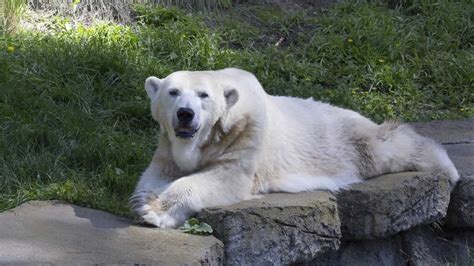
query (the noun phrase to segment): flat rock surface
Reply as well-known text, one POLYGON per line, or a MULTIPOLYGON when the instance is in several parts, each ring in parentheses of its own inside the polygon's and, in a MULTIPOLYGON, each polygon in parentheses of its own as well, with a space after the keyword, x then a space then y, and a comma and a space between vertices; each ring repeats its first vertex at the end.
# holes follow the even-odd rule
POLYGON ((430 137, 442 144, 470 143, 474 143, 474 118, 463 120, 444 120, 425 122, 420 122, 411 124, 414 129, 420 134, 430 137))
POLYGON ((66 264, 157 264, 165 265, 192 264, 218 265, 222 263, 223 255, 223 246, 221 242, 212 236, 196 236, 183 233, 177 230, 167 230, 143 227, 132 225, 130 220, 104 212, 81 207, 56 201, 32 201, 24 204, 14 209, 0 213, 0 264, 21 264, 28 263, 39 264, 43 263, 66 264))
POLYGON ((321 191, 295 194, 269 194, 262 198, 243 202, 229 206, 204 209, 198 217, 212 226, 216 236, 224 242, 225 246, 226 264, 235 265, 287 264, 308 261, 325 252, 338 249, 340 234, 340 226, 335 197, 330 193, 321 191))
POLYGON ((467 179, 467 178, 472 179, 474 178, 474 141, 473 143, 455 144, 447 145, 443 145, 447 151, 449 156, 455 165, 458 171, 462 178, 467 179))
POLYGON ((431 174, 418 172, 408 172, 385 175, 363 182, 352 185, 349 190, 343 190, 337 194, 337 198, 342 227, 341 226, 343 239, 363 239, 384 238, 419 225, 433 222, 445 216, 450 198, 450 187, 446 178, 431 174))
POLYGON ((474 118, 457 121, 451 121, 447 120, 415 123, 411 126, 419 133, 434 139, 444 146, 456 167, 463 178, 474 178, 474 118))

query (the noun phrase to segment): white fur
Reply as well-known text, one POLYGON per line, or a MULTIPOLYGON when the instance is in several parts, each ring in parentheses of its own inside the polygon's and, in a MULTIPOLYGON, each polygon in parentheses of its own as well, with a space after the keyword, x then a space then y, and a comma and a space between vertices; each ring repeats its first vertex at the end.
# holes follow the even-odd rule
POLYGON ((176 72, 163 79, 151 77, 146 80, 145 87, 150 98, 152 115, 160 124, 160 143, 151 164, 143 174, 130 201, 133 209, 145 222, 161 227, 176 227, 192 214, 206 207, 231 204, 254 197, 256 194, 274 192, 297 192, 316 189, 337 190, 359 181, 382 174, 410 170, 435 171, 447 175, 453 184, 459 179, 459 175, 442 147, 430 140, 417 134, 407 126, 390 123, 378 125, 355 112, 308 99, 272 96, 266 94, 257 79, 250 73, 237 69, 223 69, 225 70, 193 72, 185 71, 176 72), (176 113, 179 107, 191 108, 196 114, 192 121, 193 126, 200 129, 192 139, 176 138, 176 113), (179 96, 170 96, 170 90, 179 90, 179 96), (210 97, 201 97, 205 93, 210 97))
POLYGON ((189 144, 183 141, 177 140, 175 144, 176 145, 172 145, 172 156, 177 166, 181 169, 186 172, 190 172, 198 167, 199 162, 200 158, 199 147, 196 145, 192 145, 196 143, 189 144))
POLYGON ((336 176, 332 177, 324 176, 315 176, 307 175, 296 174, 292 175, 286 175, 281 178, 270 181, 272 182, 268 186, 267 190, 261 191, 266 193, 273 192, 284 192, 295 193, 303 191, 307 191, 315 189, 321 189, 333 191, 337 191, 340 189, 347 188, 351 184, 359 182, 360 178, 353 176, 348 175, 336 176))

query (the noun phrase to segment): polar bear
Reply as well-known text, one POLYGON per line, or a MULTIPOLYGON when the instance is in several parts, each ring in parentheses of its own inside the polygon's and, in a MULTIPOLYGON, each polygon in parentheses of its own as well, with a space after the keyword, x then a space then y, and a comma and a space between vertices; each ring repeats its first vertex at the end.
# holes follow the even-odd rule
POLYGON ((145 83, 145 89, 151 101, 151 115, 160 125, 159 145, 149 166, 142 175, 130 200, 131 209, 147 223, 163 228, 179 226, 191 215, 206 207, 231 204, 252 198, 260 194, 275 192, 297 192, 318 189, 335 191, 360 181, 383 174, 411 170, 435 172, 445 174, 453 184, 459 179, 459 174, 443 148, 432 140, 417 134, 407 125, 387 122, 379 125, 355 112, 310 99, 267 95, 254 75, 241 69, 230 68, 216 71, 177 71, 162 79, 150 76, 145 83))

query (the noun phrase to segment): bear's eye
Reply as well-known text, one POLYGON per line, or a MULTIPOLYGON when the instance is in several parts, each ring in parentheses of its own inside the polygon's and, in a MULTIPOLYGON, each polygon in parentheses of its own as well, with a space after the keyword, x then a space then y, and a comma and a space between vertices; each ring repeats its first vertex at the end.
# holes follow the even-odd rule
POLYGON ((179 90, 175 89, 173 89, 169 91, 169 95, 174 97, 179 95, 179 90))
POLYGON ((207 98, 208 96, 208 94, 204 92, 201 93, 200 92, 198 96, 201 98, 207 98))

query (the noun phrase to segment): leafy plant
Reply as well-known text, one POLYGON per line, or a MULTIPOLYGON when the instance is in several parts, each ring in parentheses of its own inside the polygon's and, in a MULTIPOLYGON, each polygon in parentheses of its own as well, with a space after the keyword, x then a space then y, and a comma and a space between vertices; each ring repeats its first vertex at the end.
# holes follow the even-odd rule
POLYGON ((196 218, 190 218, 192 219, 188 219, 180 229, 184 232, 187 233, 199 235, 203 235, 212 234, 213 230, 211 226, 207 223, 201 222, 196 218))
POLYGON ((159 5, 155 6, 145 5, 140 5, 136 4, 138 5, 134 5, 132 9, 135 14, 138 21, 143 23, 147 25, 155 26, 156 27, 161 26, 165 24, 170 23, 177 21, 182 21, 187 19, 183 11, 175 7, 169 7, 169 8, 159 5))

